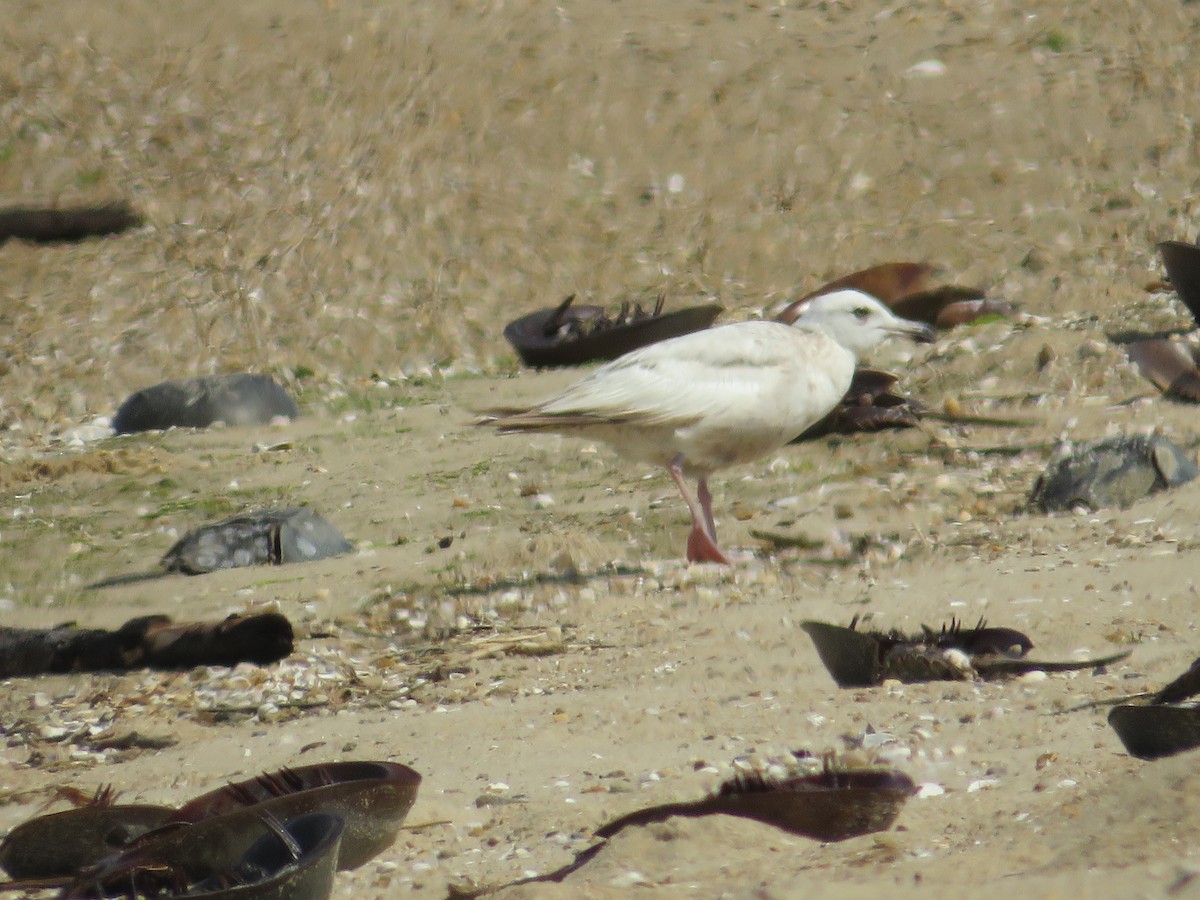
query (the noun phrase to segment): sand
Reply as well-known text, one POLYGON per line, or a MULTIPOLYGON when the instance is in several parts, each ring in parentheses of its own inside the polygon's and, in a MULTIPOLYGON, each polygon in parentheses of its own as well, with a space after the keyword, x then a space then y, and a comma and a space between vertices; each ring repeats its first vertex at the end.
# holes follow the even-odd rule
POLYGON ((1146 289, 1161 276, 1155 241, 1196 237, 1198 75, 1188 56, 1200 37, 1193 5, 1153 0, 1071 10, 1053 3, 594 4, 24 3, 0 33, 0 202, 58 204, 128 197, 148 218, 143 230, 73 246, 0 245, 1 625, 114 624, 153 611, 188 620, 272 607, 293 618, 301 637, 295 659, 275 669, 20 678, 0 690, 0 830, 31 816, 61 787, 115 786, 123 800, 176 803, 231 778, 330 758, 395 758, 425 776, 408 832, 375 862, 339 877, 336 897, 444 896, 448 884, 498 882, 565 863, 600 823, 638 806, 705 795, 742 760, 759 761, 796 749, 854 751, 872 729, 886 759, 928 788, 889 832, 826 846, 735 819, 680 820, 626 832, 563 885, 519 888, 511 896, 917 896, 1185 896, 1197 891, 1198 779, 1190 756, 1148 764, 1126 756, 1100 710, 1070 708, 1163 685, 1196 656, 1196 484, 1115 511, 1028 515, 1023 500, 1058 442, 1155 429, 1194 448, 1195 409, 1165 401, 1124 362, 1121 334, 1194 327, 1172 293, 1146 289), (606 448, 568 439, 500 437, 470 426, 475 410, 542 398, 580 373, 523 371, 500 335, 504 322, 572 293, 603 305, 666 294, 669 309, 714 300, 743 320, 835 276, 887 259, 933 260, 948 281, 979 286, 1021 307, 1018 318, 947 331, 932 348, 888 347, 872 357, 926 405, 1025 420, 1006 428, 947 425, 806 443, 714 480, 721 541, 751 557, 731 570, 681 564, 688 516, 665 474, 623 464, 606 448), (856 614, 881 629, 977 619, 1026 630, 1044 658, 1134 650, 1109 670, 1006 681, 838 690, 799 625, 810 618, 846 623, 856 614), (305 503, 323 513, 357 545, 353 555, 306 565, 167 578, 90 591, 91 581, 149 569, 184 531, 248 508, 305 503), (270 372, 298 396, 304 415, 290 425, 91 439, 127 393, 166 378, 248 369, 270 372), (765 530, 804 541, 779 550, 753 536, 765 530), (104 744, 135 731, 132 748, 104 744))

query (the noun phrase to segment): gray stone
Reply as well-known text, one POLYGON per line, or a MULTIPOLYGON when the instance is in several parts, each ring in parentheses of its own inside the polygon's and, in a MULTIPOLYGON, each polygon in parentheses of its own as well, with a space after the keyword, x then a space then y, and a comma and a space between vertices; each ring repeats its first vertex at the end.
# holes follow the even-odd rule
POLYGON ((206 428, 219 421, 231 426, 265 424, 277 417, 294 418, 300 414, 297 405, 284 389, 265 374, 239 373, 221 376, 210 376, 168 381, 137 391, 124 401, 113 419, 113 427, 118 434, 181 427, 206 428))
POLYGON ((1035 484, 1028 501, 1029 508, 1046 512, 1066 510, 1082 507, 1092 510, 1108 507, 1125 508, 1154 492, 1172 488, 1192 480, 1200 473, 1193 459, 1183 450, 1165 438, 1157 436, 1127 436, 1081 445, 1056 457, 1035 484))

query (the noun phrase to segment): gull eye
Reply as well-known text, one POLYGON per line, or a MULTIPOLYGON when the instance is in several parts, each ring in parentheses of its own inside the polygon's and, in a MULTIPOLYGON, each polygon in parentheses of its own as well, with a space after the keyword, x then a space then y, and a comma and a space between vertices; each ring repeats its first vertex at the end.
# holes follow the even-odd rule
POLYGON ((857 320, 864 321, 870 316, 870 310, 866 307, 856 307, 852 313, 857 320))

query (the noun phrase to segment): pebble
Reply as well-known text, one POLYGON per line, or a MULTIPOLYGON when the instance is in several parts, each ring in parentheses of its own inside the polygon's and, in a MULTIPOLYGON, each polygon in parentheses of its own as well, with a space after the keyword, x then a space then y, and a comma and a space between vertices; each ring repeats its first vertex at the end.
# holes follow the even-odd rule
POLYGON ((932 78, 939 77, 945 74, 946 70, 946 65, 939 60, 934 59, 930 59, 916 63, 907 70, 906 74, 911 77, 922 78, 932 78))
POLYGON ((975 780, 969 783, 966 789, 968 793, 974 793, 982 790, 989 789, 999 784, 998 779, 984 778, 975 780))
POLYGON ((616 876, 610 881, 610 885, 619 889, 624 889, 641 885, 648 884, 649 880, 642 874, 633 869, 616 876))

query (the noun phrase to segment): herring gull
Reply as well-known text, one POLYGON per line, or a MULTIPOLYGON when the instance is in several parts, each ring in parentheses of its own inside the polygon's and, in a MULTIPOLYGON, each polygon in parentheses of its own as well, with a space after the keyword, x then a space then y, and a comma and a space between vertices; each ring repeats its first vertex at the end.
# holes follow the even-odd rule
POLYGON ((730 564, 717 543, 708 478, 719 469, 752 461, 776 451, 827 415, 847 393, 859 356, 895 334, 929 342, 933 330, 925 324, 900 318, 877 300, 861 291, 846 289, 812 299, 792 325, 769 321, 750 321, 724 325, 670 339, 635 350, 600 367, 558 395, 526 408, 495 410, 476 423, 495 427, 502 433, 545 431, 604 441, 627 459, 666 467, 691 512, 692 525, 687 544, 688 561, 730 564), (689 493, 684 477, 697 478, 696 497, 689 493))

